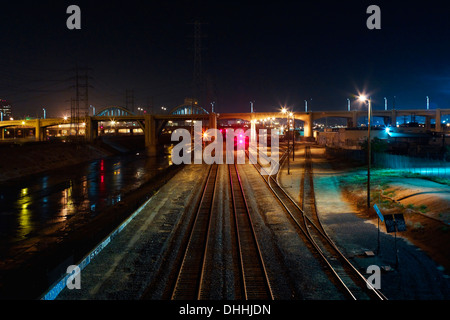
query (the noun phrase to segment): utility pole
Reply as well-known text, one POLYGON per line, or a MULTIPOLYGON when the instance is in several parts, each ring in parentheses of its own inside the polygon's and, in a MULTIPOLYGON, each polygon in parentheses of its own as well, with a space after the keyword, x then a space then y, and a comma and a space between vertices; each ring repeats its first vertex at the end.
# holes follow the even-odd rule
POLYGON ((198 100, 200 107, 204 103, 203 99, 204 91, 204 82, 203 65, 202 52, 204 49, 202 45, 202 39, 206 38, 206 36, 202 35, 202 25, 205 24, 198 21, 193 22, 194 28, 194 64, 193 87, 193 91, 194 99, 198 100))
POLYGON ((75 88, 75 99, 71 98, 71 103, 70 114, 71 116, 70 131, 74 126, 76 131, 76 135, 78 135, 81 117, 88 116, 89 112, 89 88, 93 88, 89 84, 89 79, 93 78, 89 76, 88 72, 93 69, 87 67, 81 68, 76 64, 75 71, 75 78, 74 76, 75 84, 73 87, 75 88))

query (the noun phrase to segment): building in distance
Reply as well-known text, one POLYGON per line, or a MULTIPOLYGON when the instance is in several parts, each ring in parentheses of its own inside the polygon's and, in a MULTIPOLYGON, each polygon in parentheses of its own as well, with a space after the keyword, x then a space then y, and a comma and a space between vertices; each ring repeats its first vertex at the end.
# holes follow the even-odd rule
POLYGON ((0 110, 2 118, 2 120, 5 119, 9 120, 10 117, 12 117, 12 110, 11 105, 7 100, 3 99, 0 98, 0 110))

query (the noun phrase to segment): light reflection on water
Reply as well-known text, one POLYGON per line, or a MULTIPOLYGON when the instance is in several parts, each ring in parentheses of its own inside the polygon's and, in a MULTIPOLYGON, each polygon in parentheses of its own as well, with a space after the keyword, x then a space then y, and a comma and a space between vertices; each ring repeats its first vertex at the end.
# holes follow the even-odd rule
POLYGON ((134 190, 146 182, 159 171, 167 167, 172 163, 168 156, 157 158, 148 158, 143 155, 128 155, 93 161, 86 164, 74 166, 69 169, 59 170, 49 173, 38 174, 34 176, 7 182, 0 184, 0 258, 5 258, 8 252, 14 251, 18 248, 26 249, 30 243, 36 243, 45 234, 58 237, 66 235, 72 230, 88 222, 106 208, 123 200, 125 194, 134 190))
POLYGON ((30 200, 31 202, 31 198, 28 194, 28 188, 23 188, 20 192, 20 196, 17 201, 17 207, 20 208, 19 219, 18 237, 22 238, 27 234, 29 233, 32 227, 31 222, 31 213, 28 207, 30 200))

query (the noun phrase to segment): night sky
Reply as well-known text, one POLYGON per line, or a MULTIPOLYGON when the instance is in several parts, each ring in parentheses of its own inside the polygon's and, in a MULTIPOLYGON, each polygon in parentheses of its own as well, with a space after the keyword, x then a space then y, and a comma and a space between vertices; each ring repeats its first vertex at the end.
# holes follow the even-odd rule
POLYGON ((98 110, 107 105, 125 105, 125 90, 134 90, 135 107, 153 104, 156 109, 164 105, 170 109, 182 103, 185 97, 191 96, 194 68, 194 20, 203 23, 203 71, 208 84, 207 96, 216 102, 216 112, 249 112, 251 100, 255 101, 255 111, 274 111, 284 104, 298 111, 304 110, 304 100, 308 99, 311 110, 346 110, 348 98, 364 90, 372 96, 374 109, 384 109, 383 97, 387 97, 391 109, 394 95, 396 109, 426 108, 426 96, 430 96, 432 108, 450 108, 450 22, 446 1, 246 1, 116 1, 17 1, 0 4, 0 97, 12 101, 14 117, 42 116, 42 107, 47 107, 47 117, 69 114, 70 99, 74 97, 75 65, 91 67, 89 101, 98 110), (81 7, 82 30, 68 30, 66 9, 71 3, 81 7), (366 28, 367 8, 371 3, 381 7, 381 30, 370 30, 366 28))

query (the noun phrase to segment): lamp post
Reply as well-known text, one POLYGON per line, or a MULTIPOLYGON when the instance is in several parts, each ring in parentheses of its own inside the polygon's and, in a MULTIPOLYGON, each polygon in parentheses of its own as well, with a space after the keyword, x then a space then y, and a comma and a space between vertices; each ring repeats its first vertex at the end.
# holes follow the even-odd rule
POLYGON ((368 156, 367 177, 367 208, 369 214, 370 206, 370 179, 371 159, 371 100, 370 96, 367 100, 366 96, 363 95, 359 97, 360 101, 366 103, 364 102, 368 101, 368 156))
POLYGON ((289 115, 289 117, 292 119, 288 120, 293 122, 293 126, 292 143, 293 154, 292 158, 294 162, 295 160, 295 119, 292 112, 290 112, 289 115))
POLYGON ((289 124, 289 118, 288 120, 289 115, 286 108, 283 108, 282 111, 283 114, 286 114, 287 124, 286 123, 287 132, 286 137, 287 135, 288 149, 288 157, 287 155, 288 161, 288 175, 290 175, 290 160, 289 162, 290 157, 289 156, 290 150, 289 135, 288 137, 290 125, 289 124))

